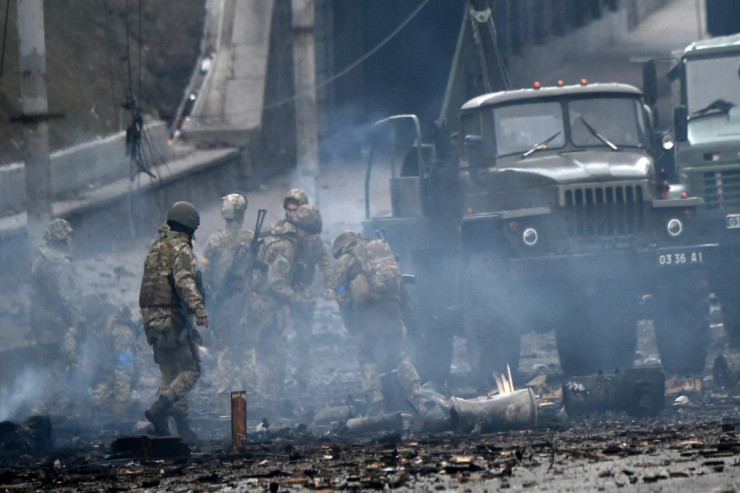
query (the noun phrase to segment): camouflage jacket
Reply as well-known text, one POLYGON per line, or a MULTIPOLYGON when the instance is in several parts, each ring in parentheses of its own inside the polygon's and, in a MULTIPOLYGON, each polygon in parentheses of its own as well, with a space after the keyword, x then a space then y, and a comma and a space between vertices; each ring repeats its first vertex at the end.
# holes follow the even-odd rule
POLYGON ((280 303, 286 305, 306 303, 309 299, 307 292, 295 286, 295 271, 299 239, 296 229, 290 222, 281 221, 272 226, 268 235, 263 238, 258 252, 252 280, 252 291, 268 296, 280 303))
POLYGON ((31 312, 31 324, 34 337, 37 343, 50 343, 61 344, 69 327, 78 327, 82 321, 81 308, 81 298, 77 285, 76 276, 71 260, 67 251, 50 245, 44 245, 39 248, 33 262, 31 276, 32 293, 31 312))
POLYGON ((181 301, 187 308, 188 312, 200 318, 207 315, 202 294, 198 290, 195 279, 196 267, 196 260, 192 250, 192 245, 185 235, 165 228, 160 230, 160 238, 153 244, 145 261, 139 299, 139 305, 144 316, 144 322, 148 324, 147 310, 155 308, 164 309, 179 309, 181 301))
POLYGON ((296 283, 308 286, 312 284, 317 266, 323 275, 325 288, 330 290, 333 286, 333 277, 332 266, 325 246, 319 235, 310 235, 301 242, 298 252, 298 274, 296 278, 296 283))
POLYGON ((355 256, 352 249, 345 249, 337 260, 333 276, 334 282, 333 288, 336 296, 336 301, 341 309, 353 308, 353 300, 350 289, 350 283, 362 272, 359 260, 355 256))
MULTIPOLYGON (((324 244, 319 235, 309 235, 298 243, 297 258, 294 283, 308 288, 313 282, 317 265, 323 276, 325 288, 329 289, 333 287, 333 272, 328 253, 324 244)), ((289 222, 285 220, 281 220, 273 227, 284 227, 289 222)))
POLYGON ((203 271, 206 288, 211 300, 216 303, 227 297, 234 289, 244 289, 246 273, 248 268, 250 244, 254 234, 248 230, 226 228, 213 234, 208 241, 202 259, 203 271))

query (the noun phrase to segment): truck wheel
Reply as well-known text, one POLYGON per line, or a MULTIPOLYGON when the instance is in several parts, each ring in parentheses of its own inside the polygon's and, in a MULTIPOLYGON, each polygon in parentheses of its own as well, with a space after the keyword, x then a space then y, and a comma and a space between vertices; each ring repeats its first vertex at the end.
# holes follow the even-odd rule
POLYGON ((591 293, 583 295, 574 300, 570 316, 558 324, 555 329, 556 343, 562 369, 567 375, 585 375, 598 372, 629 368, 633 365, 637 343, 637 295, 632 287, 619 283, 605 283, 593 288, 591 293))
POLYGON ((707 354, 710 333, 709 312, 709 289, 706 275, 698 270, 662 279, 654 294, 653 324, 655 328, 656 340, 663 367, 668 374, 699 374, 703 372, 707 354))
POLYGON ((516 324, 511 318, 513 311, 508 307, 509 303, 507 295, 509 291, 506 275, 491 258, 485 255, 473 255, 467 261, 465 269, 465 282, 463 290, 463 318, 471 368, 474 378, 480 382, 489 383, 493 382, 493 371, 505 373, 507 363, 513 373, 518 370, 521 337, 516 324))

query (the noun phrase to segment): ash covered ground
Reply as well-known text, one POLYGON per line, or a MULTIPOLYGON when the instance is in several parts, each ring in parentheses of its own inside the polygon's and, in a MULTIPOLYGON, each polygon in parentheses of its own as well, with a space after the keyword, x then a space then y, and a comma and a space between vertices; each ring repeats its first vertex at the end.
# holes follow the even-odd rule
MULTIPOLYGON (((349 434, 335 423, 312 424, 313 418, 327 408, 345 405, 361 396, 354 338, 344 330, 334 303, 319 298, 313 333, 313 371, 308 388, 297 388, 291 377, 296 346, 290 344, 287 387, 290 401, 285 403, 287 417, 263 422, 263 416, 248 409, 248 446, 238 453, 232 452, 228 402, 218 402, 212 391, 211 354, 204 355, 204 374, 191 396, 192 425, 200 437, 187 459, 134 459, 111 451, 112 441, 121 436, 143 433, 143 410, 155 396, 158 374, 145 341, 140 337, 141 369, 129 420, 120 421, 92 413, 84 406, 60 400, 57 408, 43 409, 33 406, 38 387, 28 389, 28 395, 2 417, 26 427, 24 420, 36 412, 50 416, 52 441, 36 449, 4 442, 0 471, 0 491, 51 489, 62 491, 137 490, 166 491, 232 491, 368 490, 379 489, 484 491, 502 488, 565 491, 633 489, 640 491, 733 491, 740 475, 740 443, 736 436, 740 387, 724 388, 713 381, 711 363, 717 354, 737 355, 727 348, 719 307, 714 305, 710 353, 703 379, 666 376, 666 407, 657 417, 637 418, 615 410, 571 419, 562 409, 561 377, 553 334, 528 334, 523 338, 521 367, 514 379, 516 387, 532 386, 540 405, 538 426, 523 430, 493 433, 425 432, 377 432, 361 435, 349 434)), ((152 238, 137 238, 113 251, 85 255, 85 245, 76 245, 76 262, 84 291, 104 293, 113 304, 128 304, 135 313, 141 267, 152 238)), ((321 207, 325 217, 327 241, 344 228, 359 230, 363 207, 360 188, 361 167, 328 168, 321 182, 321 207)), ((268 223, 281 217, 281 194, 296 183, 289 177, 280 177, 249 194, 248 220, 262 207, 269 209, 268 223)), ((456 337, 452 374, 444 394, 471 397, 491 390, 474 386, 468 376, 465 341, 456 337)), ((3 298, 14 309, 12 323, 1 332, 3 348, 21 347, 28 329, 24 321, 26 286, 3 298)), ((652 325, 645 320, 641 323, 636 367, 659 366, 652 325)), ((218 196, 211 204, 198 204, 203 210, 203 228, 197 232, 196 252, 203 246, 207 237, 221 225, 218 196)), ((403 416, 407 425, 414 420, 411 409, 403 416)), ((10 393, 2 394, 6 408, 10 393)))
MULTIPOLYGON (((562 409, 561 377, 553 334, 528 334, 523 338, 520 371, 513 376, 516 388, 532 387, 540 404, 538 425, 530 429, 494 433, 445 431, 436 433, 382 432, 351 436, 330 424, 311 426, 312 417, 328 407, 344 405, 360 394, 354 340, 343 328, 334 304, 319 298, 313 341, 314 372, 307 388, 298 389, 290 377, 296 349, 291 343, 287 385, 291 417, 264 423, 259 412, 248 413, 248 446, 239 453, 231 452, 230 420, 226 402, 218 402, 211 391, 210 355, 204 356, 204 375, 192 394, 193 425, 200 438, 187 459, 139 459, 115 455, 110 448, 117 437, 142 432, 137 424, 155 394, 158 374, 145 341, 139 338, 141 370, 129 420, 116 421, 61 400, 55 409, 38 409, 32 397, 45 391, 32 380, 0 396, 1 420, 9 419, 19 427, 17 444, 5 443, 0 455, 0 491, 54 490, 63 491, 240 491, 371 490, 391 488, 428 491, 490 491, 499 489, 565 491, 736 491, 740 476, 740 442, 737 437, 740 386, 723 387, 713 380, 711 364, 719 353, 740 362, 738 351, 728 349, 719 306, 713 306, 710 352, 702 379, 667 375, 665 407, 657 417, 636 417, 615 411, 570 418, 562 409), (24 421, 35 412, 50 416, 52 443, 37 438, 45 424, 24 421)), ((639 66, 630 59, 664 54, 693 40, 695 28, 685 21, 695 4, 689 0, 677 0, 658 18, 604 50, 588 53, 548 74, 552 80, 586 76, 592 81, 619 80, 639 85, 639 66)), ((103 292, 111 303, 128 305, 134 314, 143 260, 156 232, 121 244, 113 251, 101 251, 86 245, 75 245, 76 264, 85 292, 103 292)), ((364 211, 361 166, 328 166, 322 168, 319 205, 325 217, 325 241, 346 228, 359 230, 364 211)), ((0 326, 0 349, 12 351, 27 345, 28 286, 5 284, 0 302, 5 321, 0 326)), ((282 193, 299 182, 283 176, 250 193, 246 225, 249 229, 259 207, 269 209, 267 224, 280 218, 282 193)), ((491 389, 479 389, 468 379, 465 342, 456 337, 452 373, 445 394, 471 397, 491 389)), ((636 367, 656 367, 659 363, 651 321, 641 321, 636 367)), ((221 226, 218 196, 208 204, 195 204, 203 211, 203 225, 196 235, 196 253, 200 253, 209 235, 221 226)), ((380 213, 389 206, 383 187, 372 188, 380 213)), ((9 432, 8 426, 0 425, 0 434, 9 432)), ((414 419, 410 409, 404 420, 414 419)))

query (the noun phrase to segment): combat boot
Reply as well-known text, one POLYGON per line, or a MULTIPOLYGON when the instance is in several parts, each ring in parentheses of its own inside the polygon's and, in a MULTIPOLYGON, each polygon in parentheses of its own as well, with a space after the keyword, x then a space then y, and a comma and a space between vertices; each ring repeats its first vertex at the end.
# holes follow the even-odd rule
POLYGON ((197 435, 190 426, 189 419, 187 416, 176 414, 175 413, 174 418, 177 429, 179 435, 185 442, 190 443, 196 442, 198 439, 197 435))
POLYGON ((170 435, 168 420, 168 413, 172 405, 169 399, 163 395, 159 395, 158 399, 154 403, 150 408, 145 411, 145 415, 148 421, 150 421, 154 427, 156 434, 160 436, 166 436, 170 435))

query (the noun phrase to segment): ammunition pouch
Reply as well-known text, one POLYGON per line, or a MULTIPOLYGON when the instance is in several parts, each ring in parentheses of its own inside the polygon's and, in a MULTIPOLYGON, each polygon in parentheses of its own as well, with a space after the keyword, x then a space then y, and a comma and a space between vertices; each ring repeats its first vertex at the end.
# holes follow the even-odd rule
POLYGON ((184 322, 181 317, 174 314, 168 315, 157 316, 149 320, 145 320, 144 327, 147 342, 152 346, 159 348, 173 348, 182 345, 180 338, 181 333, 184 332, 184 322))

